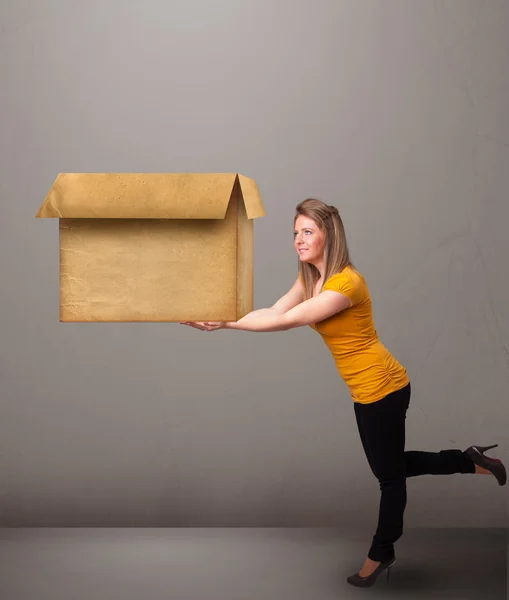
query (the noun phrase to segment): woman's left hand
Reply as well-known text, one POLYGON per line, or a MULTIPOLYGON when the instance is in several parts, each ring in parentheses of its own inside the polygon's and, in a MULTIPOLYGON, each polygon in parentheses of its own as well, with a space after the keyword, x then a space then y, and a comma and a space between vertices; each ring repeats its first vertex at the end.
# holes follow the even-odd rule
POLYGON ((224 328, 225 326, 225 322, 180 322, 180 324, 188 325, 195 328, 199 329, 203 331, 211 331, 224 328))

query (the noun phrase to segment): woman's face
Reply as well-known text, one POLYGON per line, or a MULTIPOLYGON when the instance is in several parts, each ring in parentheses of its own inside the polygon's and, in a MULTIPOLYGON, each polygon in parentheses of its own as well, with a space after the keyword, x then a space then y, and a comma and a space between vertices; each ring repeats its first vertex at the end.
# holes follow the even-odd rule
POLYGON ((309 262, 313 264, 317 261, 321 261, 323 253, 325 234, 319 229, 317 224, 311 219, 303 215, 299 215, 295 222, 294 233, 294 244, 301 261, 309 262))

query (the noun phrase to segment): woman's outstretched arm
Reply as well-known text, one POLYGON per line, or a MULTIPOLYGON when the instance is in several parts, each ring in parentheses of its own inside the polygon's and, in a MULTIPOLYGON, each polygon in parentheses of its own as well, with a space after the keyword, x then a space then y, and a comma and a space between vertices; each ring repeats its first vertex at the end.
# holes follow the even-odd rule
POLYGON ((273 314, 262 313, 258 315, 251 313, 237 321, 224 323, 223 329, 234 329, 257 332, 283 331, 319 322, 345 309, 350 307, 351 303, 348 297, 338 292, 326 290, 314 297, 300 303, 286 312, 273 314))

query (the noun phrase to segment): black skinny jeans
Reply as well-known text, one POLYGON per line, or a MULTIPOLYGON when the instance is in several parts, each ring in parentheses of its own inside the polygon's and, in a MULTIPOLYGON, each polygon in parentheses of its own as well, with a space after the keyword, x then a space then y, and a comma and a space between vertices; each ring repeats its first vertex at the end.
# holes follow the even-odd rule
POLYGON ((454 449, 437 452, 405 451, 405 419, 410 400, 411 388, 410 383, 403 388, 386 396, 382 399, 370 404, 354 403, 355 414, 362 443, 370 468, 380 484, 381 495, 378 524, 368 556, 372 561, 385 561, 394 558, 394 544, 403 534, 403 516, 407 501, 406 478, 426 474, 438 475, 460 473, 475 473, 475 464, 463 451, 454 449))

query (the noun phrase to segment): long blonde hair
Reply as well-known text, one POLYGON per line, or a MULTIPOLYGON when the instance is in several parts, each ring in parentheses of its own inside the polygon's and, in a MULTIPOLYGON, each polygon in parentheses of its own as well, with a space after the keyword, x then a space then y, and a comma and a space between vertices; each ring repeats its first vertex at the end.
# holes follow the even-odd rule
MULTIPOLYGON (((325 269, 323 279, 324 284, 333 274, 341 272, 347 266, 355 268, 350 258, 343 222, 336 207, 326 204, 319 200, 309 198, 299 203, 296 207, 296 214, 294 218, 294 226, 297 219, 300 215, 305 216, 313 220, 324 234, 324 248, 323 252, 325 269)), ((320 277, 318 269, 312 264, 299 260, 299 273, 304 285, 305 300, 312 298, 314 288, 320 277)))

